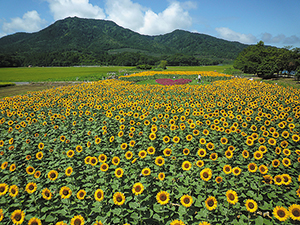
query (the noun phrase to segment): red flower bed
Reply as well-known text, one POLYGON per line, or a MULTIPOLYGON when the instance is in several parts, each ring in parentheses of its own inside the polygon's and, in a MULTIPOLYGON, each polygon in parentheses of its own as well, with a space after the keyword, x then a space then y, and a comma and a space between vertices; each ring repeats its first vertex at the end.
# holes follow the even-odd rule
POLYGON ((156 82, 163 85, 173 85, 186 84, 192 82, 192 80, 190 79, 179 79, 175 80, 164 78, 160 78, 162 79, 157 79, 156 82))

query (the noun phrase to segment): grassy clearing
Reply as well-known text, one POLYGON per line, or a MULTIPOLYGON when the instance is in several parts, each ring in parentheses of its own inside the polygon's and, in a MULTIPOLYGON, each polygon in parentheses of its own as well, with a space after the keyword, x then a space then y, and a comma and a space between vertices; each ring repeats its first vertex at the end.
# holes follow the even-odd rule
POLYGON ((269 79, 263 79, 259 78, 255 80, 265 82, 271 84, 275 84, 285 87, 289 87, 298 88, 299 90, 300 86, 300 83, 298 82, 293 78, 285 78, 269 79))
POLYGON ((228 64, 229 65, 225 65, 209 66, 167 66, 167 70, 172 71, 215 71, 221 73, 226 69, 232 67, 232 65, 228 64))
MULTIPOLYGON (((109 72, 114 72, 118 75, 122 75, 127 72, 127 73, 140 72, 134 67, 107 66, 109 67, 37 67, 29 68, 25 67, 21 68, 0 68, 0 82, 22 82, 26 81, 30 82, 45 81, 85 81, 87 80, 92 81, 101 80, 103 77, 107 77, 109 72)), ((212 66, 174 67, 168 67, 167 71, 212 71, 223 72, 227 68, 231 67, 231 65, 226 65, 222 66, 212 66)))
POLYGON ((79 81, 88 80, 92 81, 96 80, 100 80, 108 75, 106 74, 111 72, 120 73, 124 73, 125 71, 129 71, 133 69, 133 67, 39 67, 27 68, 0 68, 0 81, 5 82, 20 82, 27 81, 31 82, 44 81, 73 81, 77 80, 79 81))

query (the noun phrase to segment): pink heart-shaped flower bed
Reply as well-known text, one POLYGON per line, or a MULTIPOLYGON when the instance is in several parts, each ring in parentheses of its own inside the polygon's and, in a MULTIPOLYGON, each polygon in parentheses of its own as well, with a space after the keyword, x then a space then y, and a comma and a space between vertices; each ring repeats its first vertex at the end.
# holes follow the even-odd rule
POLYGON ((165 78, 160 78, 162 79, 157 79, 156 82, 163 85, 173 85, 186 84, 192 82, 192 80, 190 79, 178 79, 174 80, 165 78))

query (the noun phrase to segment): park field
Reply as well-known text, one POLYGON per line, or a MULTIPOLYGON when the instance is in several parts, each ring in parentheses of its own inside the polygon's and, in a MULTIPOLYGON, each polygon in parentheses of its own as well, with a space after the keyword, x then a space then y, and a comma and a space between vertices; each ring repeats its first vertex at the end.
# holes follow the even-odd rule
MULTIPOLYGON (((104 77, 107 77, 109 73, 115 73, 119 75, 124 75, 122 74, 127 73, 140 72, 133 67, 107 66, 103 67, 37 67, 29 68, 25 67, 15 68, 0 68, 0 82, 27 82, 50 81, 86 81, 84 80, 95 81, 100 80, 104 77)), ((183 67, 168 67, 167 71, 210 71, 223 72, 225 69, 230 67, 232 65, 226 65, 222 66, 205 66, 183 67)))

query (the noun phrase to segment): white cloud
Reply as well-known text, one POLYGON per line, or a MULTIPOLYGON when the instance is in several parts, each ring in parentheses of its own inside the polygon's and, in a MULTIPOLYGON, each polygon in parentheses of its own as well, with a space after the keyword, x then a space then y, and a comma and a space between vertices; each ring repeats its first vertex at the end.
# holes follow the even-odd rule
POLYGON ((107 15, 107 19, 114 21, 116 23, 121 26, 137 31, 143 24, 144 12, 145 8, 143 8, 140 4, 136 3, 134 3, 130 0, 107 0, 106 2, 106 6, 105 11, 107 15))
POLYGON ((276 36, 273 37, 272 34, 268 33, 263 33, 262 35, 262 39, 265 43, 274 44, 281 44, 279 43, 286 44, 299 44, 300 42, 300 38, 295 35, 289 36, 291 37, 287 37, 283 34, 280 34, 276 36))
POLYGON ((50 10, 53 15, 55 20, 63 19, 67 17, 71 17, 76 16, 83 18, 105 19, 105 13, 104 15, 103 9, 98 6, 90 4, 88 0, 47 0, 49 4, 50 10))
POLYGON ((134 3, 130 0, 107 0, 106 7, 107 18, 114 21, 119 25, 130 29, 143 34, 153 35, 162 34, 173 31, 175 29, 184 29, 190 27, 192 24, 192 19, 189 15, 188 8, 193 8, 196 6, 190 2, 180 3, 176 1, 171 2, 169 6, 163 11, 159 13, 154 13, 151 9, 147 9, 143 7, 138 3, 134 3))
POLYGON ((221 38, 231 41, 237 41, 242 43, 246 43, 249 44, 257 42, 257 38, 254 35, 250 34, 242 34, 234 31, 228 28, 224 27, 220 27, 215 29, 219 34, 221 38))
POLYGON ((34 11, 29 11, 24 14, 22 18, 18 17, 14 18, 11 19, 11 22, 3 22, 3 24, 2 29, 4 33, 13 33, 17 31, 34 32, 40 30, 41 28, 46 22, 45 20, 41 19, 37 11, 33 10, 34 11))

